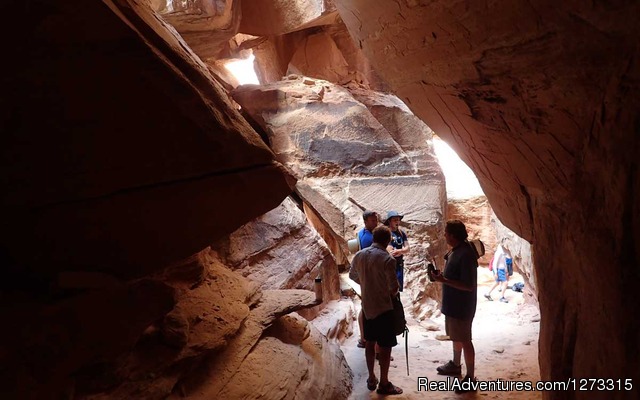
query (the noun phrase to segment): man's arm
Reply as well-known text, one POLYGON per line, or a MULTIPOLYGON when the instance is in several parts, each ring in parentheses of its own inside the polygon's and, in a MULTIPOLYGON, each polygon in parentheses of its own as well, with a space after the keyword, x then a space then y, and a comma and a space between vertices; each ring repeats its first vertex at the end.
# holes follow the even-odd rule
POLYGON ((357 269, 357 265, 359 261, 359 254, 356 254, 353 259, 351 265, 351 267, 349 273, 349 278, 355 282, 359 284, 360 284, 359 273, 358 275, 357 269))
POLYGON ((473 260, 469 257, 464 257, 460 260, 463 264, 461 275, 461 279, 459 280, 448 279, 443 276, 445 275, 441 273, 436 275, 432 274, 429 274, 435 281, 443 283, 460 290, 466 291, 470 292, 474 290, 476 285, 476 281, 472 274, 477 274, 476 268, 474 268, 474 264, 473 260))

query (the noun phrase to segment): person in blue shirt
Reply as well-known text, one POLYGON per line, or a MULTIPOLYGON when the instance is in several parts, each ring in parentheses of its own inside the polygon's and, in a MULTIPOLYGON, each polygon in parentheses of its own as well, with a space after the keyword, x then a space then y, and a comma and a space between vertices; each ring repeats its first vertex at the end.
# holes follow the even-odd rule
POLYGON ((406 233, 400 229, 400 222, 404 216, 395 211, 388 211, 386 220, 384 221, 384 225, 387 225, 390 229, 392 235, 392 239, 388 249, 389 253, 396 259, 396 274, 400 287, 400 291, 403 292, 404 270, 404 255, 410 251, 410 248, 406 233))
POLYGON ((363 214, 364 227, 358 232, 358 238, 360 245, 360 249, 364 249, 370 246, 373 242, 373 230, 377 227, 379 223, 378 215, 375 211, 366 210, 363 214))
MULTIPOLYGON (((357 233, 357 237, 359 242, 359 247, 361 250, 367 248, 371 246, 373 242, 373 230, 378 226, 379 222, 379 218, 377 213, 369 210, 364 210, 363 215, 364 227, 357 233)), ((357 346, 361 348, 365 348, 366 342, 362 339, 363 325, 363 314, 361 309, 358 317, 358 321, 360 329, 361 336, 358 342, 357 346)))

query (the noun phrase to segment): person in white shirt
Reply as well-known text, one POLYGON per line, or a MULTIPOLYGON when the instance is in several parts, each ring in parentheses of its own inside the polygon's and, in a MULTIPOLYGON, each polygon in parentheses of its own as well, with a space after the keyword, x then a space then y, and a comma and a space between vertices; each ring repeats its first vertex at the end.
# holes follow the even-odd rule
MULTIPOLYGON (((491 294, 496 287, 500 286, 499 291, 502 293, 501 302, 508 303, 508 301, 504 296, 508 283, 509 278, 506 261, 510 254, 506 248, 502 244, 499 244, 493 257, 491 266, 495 279, 495 283, 491 288, 484 296, 488 301, 493 301, 491 294)), ((503 238, 502 242, 504 242, 503 238)))

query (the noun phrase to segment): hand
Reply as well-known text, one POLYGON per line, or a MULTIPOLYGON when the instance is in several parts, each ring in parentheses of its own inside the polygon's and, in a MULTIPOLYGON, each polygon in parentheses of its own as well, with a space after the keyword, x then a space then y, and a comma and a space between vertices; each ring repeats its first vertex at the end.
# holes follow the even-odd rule
POLYGON ((402 254, 399 249, 394 249, 390 252, 391 256, 396 257, 401 255, 402 254))
POLYGON ((430 278, 431 279, 436 282, 444 282, 445 280, 445 279, 440 270, 437 270, 433 272, 429 272, 428 274, 430 278))

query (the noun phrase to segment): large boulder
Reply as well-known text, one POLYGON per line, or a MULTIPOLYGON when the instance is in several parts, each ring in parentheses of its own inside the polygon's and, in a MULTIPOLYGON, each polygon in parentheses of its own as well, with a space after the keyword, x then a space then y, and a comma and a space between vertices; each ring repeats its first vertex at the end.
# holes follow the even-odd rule
MULTIPOLYGON (((616 377, 640 380, 640 321, 633 317, 640 312, 638 257, 640 250, 640 179, 637 154, 640 145, 637 111, 640 107, 639 24, 640 3, 631 0, 612 3, 531 1, 461 2, 446 1, 371 2, 364 0, 335 0, 336 5, 354 40, 359 43, 375 68, 398 97, 447 141, 475 172, 498 218, 519 236, 532 243, 541 311, 540 359, 542 380, 565 381, 571 377, 616 377), (603 266, 614 266, 603 274, 603 266)), ((594 394, 586 392, 545 392, 545 398, 588 398, 594 394)), ((614 399, 638 397, 629 390, 609 394, 614 399)))
POLYGON ((304 310, 317 305, 314 293, 306 290, 261 290, 258 285, 226 267, 211 249, 206 249, 140 282, 97 291, 39 310, 27 305, 11 316, 16 329, 3 331, 2 341, 15 344, 1 355, 3 363, 2 392, 7 398, 42 399, 69 397, 98 399, 239 398, 246 390, 263 390, 262 398, 277 398, 287 392, 321 394, 313 397, 347 398, 351 389, 351 372, 341 351, 308 322, 292 312, 304 310), (175 273, 181 267, 202 273, 182 275, 175 273), (256 379, 271 383, 259 389, 255 389, 256 379), (336 387, 326 382, 341 382, 336 387))
POLYGON ((299 74, 338 83, 342 83, 347 78, 349 70, 347 62, 330 35, 324 32, 319 32, 305 37, 298 46, 289 63, 287 74, 299 74))
POLYGON ((338 253, 346 255, 346 240, 353 238, 362 225, 362 210, 371 209, 385 215, 387 210, 396 209, 404 214, 403 228, 408 230, 413 249, 407 259, 408 279, 416 278, 420 283, 415 285, 414 301, 421 299, 426 280, 423 261, 427 251, 435 257, 444 255, 445 245, 442 237, 445 196, 444 179, 429 143, 431 131, 415 117, 393 96, 359 90, 357 94, 365 103, 359 101, 346 89, 328 82, 305 77, 291 76, 286 80, 258 87, 249 85, 238 88, 233 93, 234 98, 243 108, 265 131, 277 159, 288 167, 299 181, 295 189, 310 210, 310 220, 325 226, 319 230, 338 253), (411 140, 411 132, 419 136, 421 140, 411 140))
POLYGON ((324 300, 339 299, 339 284, 338 269, 333 256, 323 239, 309 223, 296 203, 288 197, 281 205, 241 227, 228 236, 217 241, 212 247, 227 266, 255 282, 263 289, 299 289, 314 290, 314 279, 320 277, 322 281, 324 300))
POLYGON ((3 63, 3 91, 1 120, 5 133, 0 138, 0 215, 3 221, 0 237, 0 245, 17 267, 12 280, 25 280, 26 285, 39 275, 53 280, 59 270, 101 271, 123 279, 138 277, 196 253, 213 241, 279 204, 290 191, 282 167, 273 161, 273 154, 232 105, 204 65, 169 26, 143 2, 44 2, 36 19, 24 7, 15 5, 15 10, 6 9, 15 17, 4 28, 15 28, 7 51, 20 55, 21 63, 3 63), (19 20, 31 20, 31 24, 14 26, 19 20), (261 202, 249 200, 260 196, 261 202))
POLYGON ((241 2, 242 20, 239 28, 239 32, 260 36, 276 36, 303 29, 318 24, 322 24, 324 19, 334 19, 337 14, 331 0, 252 0, 241 2))

